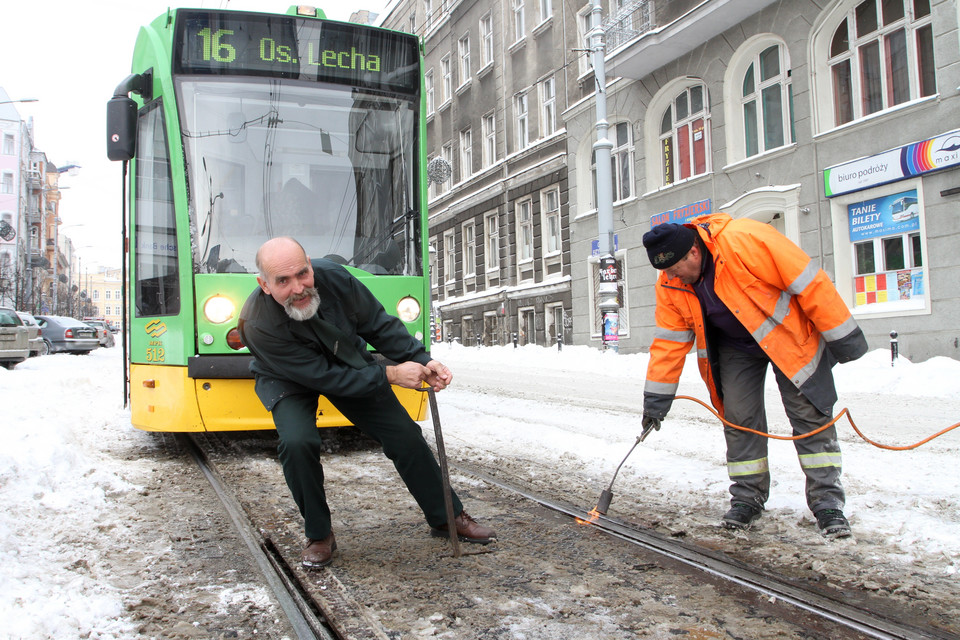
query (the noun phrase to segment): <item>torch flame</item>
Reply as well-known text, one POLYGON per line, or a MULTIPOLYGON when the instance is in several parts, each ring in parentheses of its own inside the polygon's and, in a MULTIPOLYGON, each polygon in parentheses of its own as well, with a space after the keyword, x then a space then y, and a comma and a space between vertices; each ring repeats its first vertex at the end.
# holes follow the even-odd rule
POLYGON ((574 518, 578 524, 585 525, 597 522, 601 514, 596 507, 587 513, 590 515, 590 519, 586 520, 579 518, 574 518))

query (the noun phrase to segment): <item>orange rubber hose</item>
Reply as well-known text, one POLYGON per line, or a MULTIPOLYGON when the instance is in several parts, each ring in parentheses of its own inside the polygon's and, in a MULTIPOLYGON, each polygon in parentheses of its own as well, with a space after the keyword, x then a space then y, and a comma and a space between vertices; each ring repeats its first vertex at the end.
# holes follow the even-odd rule
POLYGON ((858 436, 866 442, 878 448, 896 451, 902 451, 915 449, 948 432, 960 426, 960 421, 922 440, 911 445, 901 446, 884 445, 874 441, 864 435, 855 423, 848 409, 844 408, 829 422, 805 434, 796 436, 784 436, 766 433, 734 424, 722 418, 715 409, 699 399, 688 396, 676 396, 676 399, 689 400, 701 405, 716 416, 721 422, 730 427, 738 430, 751 433, 772 439, 794 441, 810 437, 827 429, 838 421, 841 417, 846 416, 851 426, 858 436))

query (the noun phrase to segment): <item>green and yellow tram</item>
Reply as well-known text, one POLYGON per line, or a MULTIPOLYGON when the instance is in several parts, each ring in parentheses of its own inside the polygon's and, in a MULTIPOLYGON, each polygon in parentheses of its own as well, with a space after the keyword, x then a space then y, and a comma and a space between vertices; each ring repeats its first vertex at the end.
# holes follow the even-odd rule
MULTIPOLYGON (((415 36, 368 26, 326 20, 321 10, 294 6, 285 15, 202 9, 172 9, 141 29, 133 57, 132 74, 119 85, 107 108, 107 143, 109 159, 124 162, 124 222, 129 398, 133 424, 140 429, 167 431, 272 429, 272 421, 255 396, 248 366, 251 357, 238 338, 236 327, 240 307, 256 285, 255 253, 264 240, 278 236, 294 236, 312 257, 335 259, 357 276, 416 337, 429 343, 426 219, 426 172, 421 47, 415 36)), ((395 389, 414 420, 425 417, 425 393, 395 389)), ((321 397, 317 426, 350 424, 321 397)))

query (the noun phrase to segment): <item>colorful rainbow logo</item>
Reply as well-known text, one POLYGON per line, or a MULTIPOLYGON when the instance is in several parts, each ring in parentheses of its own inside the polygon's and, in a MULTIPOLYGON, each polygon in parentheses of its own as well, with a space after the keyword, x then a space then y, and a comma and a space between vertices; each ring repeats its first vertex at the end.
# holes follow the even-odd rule
POLYGON ((908 145, 901 149, 901 168, 905 176, 915 175, 936 169, 937 167, 934 161, 934 151, 933 140, 927 140, 921 142, 908 145))

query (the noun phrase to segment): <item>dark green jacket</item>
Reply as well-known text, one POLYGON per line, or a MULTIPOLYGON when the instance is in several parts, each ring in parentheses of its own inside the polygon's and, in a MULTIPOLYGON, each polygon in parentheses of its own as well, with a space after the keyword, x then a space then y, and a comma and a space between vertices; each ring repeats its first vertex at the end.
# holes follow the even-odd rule
POLYGON ((343 267, 328 260, 313 260, 315 286, 320 296, 319 317, 335 325, 353 342, 369 364, 361 370, 342 363, 323 345, 308 323, 295 321, 287 315, 282 306, 258 287, 247 299, 240 314, 238 327, 242 341, 254 356, 250 369, 254 373, 256 394, 269 412, 282 397, 296 393, 316 393, 335 396, 362 397, 370 395, 387 382, 384 364, 378 364, 365 345, 370 344, 382 355, 396 362, 415 361, 426 365, 431 359, 423 344, 412 336, 400 320, 388 314, 366 287, 343 267))

